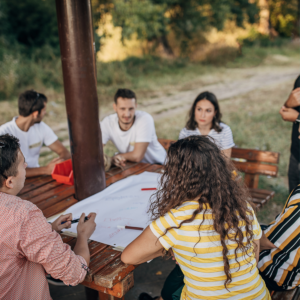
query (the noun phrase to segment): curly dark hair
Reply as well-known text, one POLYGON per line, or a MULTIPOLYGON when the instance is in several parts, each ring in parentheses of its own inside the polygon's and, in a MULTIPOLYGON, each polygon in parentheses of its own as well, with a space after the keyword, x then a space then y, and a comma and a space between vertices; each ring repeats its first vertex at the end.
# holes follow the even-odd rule
POLYGON ((189 112, 189 118, 186 124, 186 128, 189 130, 195 130, 198 126, 197 122, 195 120, 195 111, 197 103, 202 100, 206 100, 210 101, 213 105, 216 112, 216 114, 214 118, 213 117, 212 125, 211 129, 214 129, 218 133, 222 131, 222 129, 220 126, 222 114, 221 115, 220 109, 217 98, 216 97, 213 93, 207 91, 199 94, 194 101, 194 102, 189 112))
MULTIPOLYGON (((199 207, 193 213, 191 218, 180 223, 178 229, 184 224, 192 222, 199 213, 203 213, 203 223, 207 208, 206 203, 210 206, 214 222, 214 229, 220 236, 220 241, 223 248, 222 255, 223 253, 224 270, 227 277, 225 284, 225 288, 232 280, 229 262, 227 255, 228 251, 226 239, 236 242, 235 256, 236 262, 240 265, 237 259, 237 253, 242 251, 248 259, 253 253, 255 247, 253 242, 254 234, 252 230, 253 218, 253 211, 249 206, 249 197, 247 188, 243 184, 233 180, 232 173, 235 169, 232 163, 228 161, 210 137, 196 135, 179 140, 172 144, 169 148, 164 172, 160 180, 160 189, 152 196, 149 210, 153 220, 163 216, 171 210, 190 200, 198 201, 199 207), (245 237, 244 235, 241 226, 241 221, 245 229, 245 237)), ((171 229, 176 227, 170 227, 165 230, 164 235, 171 229)), ((199 240, 195 245, 200 242, 201 237, 199 232, 199 240)))

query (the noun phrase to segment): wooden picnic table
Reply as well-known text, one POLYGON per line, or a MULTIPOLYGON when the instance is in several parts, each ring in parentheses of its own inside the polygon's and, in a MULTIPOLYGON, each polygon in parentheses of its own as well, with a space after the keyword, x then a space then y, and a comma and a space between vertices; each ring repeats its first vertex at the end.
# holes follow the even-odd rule
MULTIPOLYGON (((93 241, 89 241, 89 247, 91 256, 90 265, 90 272, 81 284, 99 292, 99 300, 112 300, 123 299, 127 291, 134 286, 133 271, 136 266, 123 264, 120 259, 121 252, 114 250, 112 246, 93 241)), ((56 182, 51 176, 39 176, 26 179, 24 187, 21 191, 18 196, 35 204, 41 209, 47 219, 48 218, 64 211, 71 206, 79 201, 74 198, 75 192, 74 187, 56 182)), ((108 186, 118 181, 131 175, 139 174, 145 171, 152 172, 161 172, 163 166, 159 165, 144 163, 137 163, 127 162, 125 167, 122 169, 115 167, 106 172, 106 185, 108 186)), ((61 234, 62 240, 73 248, 76 242, 76 238, 61 234)))

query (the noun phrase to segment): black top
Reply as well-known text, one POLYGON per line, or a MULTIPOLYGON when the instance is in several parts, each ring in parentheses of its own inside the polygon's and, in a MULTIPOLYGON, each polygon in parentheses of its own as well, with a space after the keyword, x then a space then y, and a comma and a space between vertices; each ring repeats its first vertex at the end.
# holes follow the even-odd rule
MULTIPOLYGON (((299 122, 295 122, 293 123, 292 132, 292 137, 291 150, 291 154, 296 158, 299 163, 300 161, 300 139, 297 137, 300 135, 299 128, 300 123, 299 122)), ((300 113, 300 106, 293 108, 296 110, 300 113)))
MULTIPOLYGON (((299 128, 299 122, 295 122, 293 123, 292 132, 292 137, 291 150, 291 154, 295 157, 298 162, 300 162, 300 139, 297 137, 300 135, 299 128)), ((299 75, 296 80, 294 84, 294 89, 300 87, 300 75, 299 75)), ((300 106, 293 108, 296 110, 300 113, 300 106)))

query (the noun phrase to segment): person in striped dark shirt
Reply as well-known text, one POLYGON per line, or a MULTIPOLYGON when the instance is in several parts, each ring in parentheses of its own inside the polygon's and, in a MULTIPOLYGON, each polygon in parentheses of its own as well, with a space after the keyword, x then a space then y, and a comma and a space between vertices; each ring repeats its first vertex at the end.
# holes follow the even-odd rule
POLYGON ((261 238, 261 249, 258 266, 262 277, 263 277, 269 290, 281 291, 292 289, 300 285, 300 185, 298 185, 290 195, 282 211, 273 222, 264 228, 264 232, 265 238, 261 238), (268 242, 271 246, 266 245, 268 242))
MULTIPOLYGON (((270 300, 270 295, 258 271, 257 266, 259 251, 259 240, 261 236, 261 230, 253 210, 247 200, 249 196, 246 189, 237 182, 231 179, 234 166, 228 162, 220 150, 210 138, 201 136, 193 136, 179 140, 171 145, 168 151, 165 169, 160 181, 161 188, 153 196, 149 210, 153 221, 138 238, 125 248, 121 256, 122 262, 130 264, 139 264, 162 255, 164 250, 173 252, 179 269, 178 273, 182 273, 181 277, 174 273, 170 281, 177 283, 167 292, 156 299, 163 300, 175 299, 188 300, 204 299, 209 300, 225 299, 262 300, 270 300)), ((153 299, 150 295, 140 295, 139 299, 153 299)))

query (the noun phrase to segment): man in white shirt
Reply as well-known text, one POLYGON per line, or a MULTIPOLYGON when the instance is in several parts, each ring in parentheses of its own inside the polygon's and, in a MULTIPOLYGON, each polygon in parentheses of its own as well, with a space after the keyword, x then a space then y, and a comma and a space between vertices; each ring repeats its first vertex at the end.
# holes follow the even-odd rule
POLYGON ((71 157, 70 153, 61 143, 51 128, 42 121, 43 118, 46 112, 47 100, 46 96, 32 90, 30 91, 26 91, 20 95, 18 100, 19 116, 13 118, 13 120, 0 126, 0 135, 11 134, 19 139, 22 152, 28 165, 26 172, 26 177, 31 177, 41 175, 50 175, 55 165, 71 157), (53 151, 59 155, 59 157, 54 159, 47 165, 43 167, 40 167, 38 162, 40 150, 44 143, 48 147, 53 151))
POLYGON ((154 121, 151 115, 145 112, 136 110, 137 106, 136 96, 134 92, 128 89, 118 89, 115 95, 114 100, 113 107, 116 113, 109 116, 105 117, 101 123, 102 139, 104 145, 110 140, 114 143, 117 148, 119 153, 112 158, 113 163, 118 166, 125 166, 125 161, 153 163, 163 164, 166 157, 166 151, 158 141, 156 135, 154 121))

